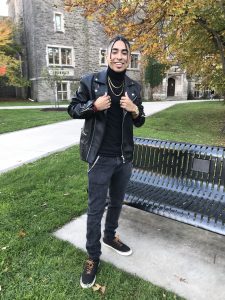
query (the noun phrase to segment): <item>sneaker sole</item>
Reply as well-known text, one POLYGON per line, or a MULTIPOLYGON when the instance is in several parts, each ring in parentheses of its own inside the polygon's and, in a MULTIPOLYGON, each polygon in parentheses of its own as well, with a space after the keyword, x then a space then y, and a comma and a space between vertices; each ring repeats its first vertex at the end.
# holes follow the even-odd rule
POLYGON ((123 252, 122 252, 105 243, 106 242, 102 241, 103 245, 108 246, 106 247, 110 248, 119 254, 123 256, 128 256, 132 254, 132 249, 129 250, 131 251, 123 252))
POLYGON ((94 279, 91 283, 88 284, 84 284, 82 281, 82 276, 80 279, 80 283, 81 287, 85 289, 86 288, 90 288, 94 285, 96 280, 96 275, 94 279))

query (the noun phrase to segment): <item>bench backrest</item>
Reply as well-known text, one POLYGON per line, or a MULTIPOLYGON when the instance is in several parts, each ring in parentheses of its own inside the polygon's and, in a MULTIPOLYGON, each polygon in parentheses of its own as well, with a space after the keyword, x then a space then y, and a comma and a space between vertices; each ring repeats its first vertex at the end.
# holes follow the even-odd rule
POLYGON ((225 184, 225 148, 212 146, 191 144, 187 143, 175 142, 145 138, 134 137, 134 144, 135 142, 133 164, 134 168, 138 168, 152 172, 156 174, 168 177, 197 182, 212 189, 216 189, 223 193, 225 184))

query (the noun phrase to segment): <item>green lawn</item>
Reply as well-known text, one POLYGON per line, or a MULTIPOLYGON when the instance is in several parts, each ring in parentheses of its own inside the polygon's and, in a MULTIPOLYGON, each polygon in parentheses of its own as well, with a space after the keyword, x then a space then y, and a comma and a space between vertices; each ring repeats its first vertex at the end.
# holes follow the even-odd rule
MULTIPOLYGON (((23 100, 25 101, 0 101, 0 107, 5 106, 34 106, 45 105, 49 105, 54 107, 54 101, 50 102, 51 101, 43 102, 34 102, 27 100, 23 100)), ((67 101, 61 101, 63 102, 59 102, 59 106, 66 105, 68 105, 69 102, 67 101)))
POLYGON ((39 109, 19 109, 17 110, 0 110, 0 134, 3 133, 34 127, 42 125, 52 124, 53 123, 71 119, 67 112, 68 111, 42 111, 39 109))
POLYGON ((148 137, 159 139, 164 139, 202 144, 218 145, 225 146, 225 132, 221 132, 225 124, 225 105, 221 102, 199 102, 197 103, 193 103, 179 104, 175 106, 158 113, 151 117, 146 119, 145 125, 139 129, 135 129, 135 136, 148 137))
POLYGON ((167 299, 172 300, 181 298, 150 283, 122 271, 107 263, 102 263, 96 282, 107 287, 104 297, 91 289, 83 290, 79 285, 79 278, 82 271, 83 262, 86 258, 86 254, 68 243, 57 239, 51 233, 71 220, 79 216, 87 210, 86 176, 86 164, 80 161, 78 147, 76 146, 66 151, 49 156, 34 163, 23 166, 0 176, 0 190, 1 200, 0 204, 1 238, 0 252, 1 258, 1 295, 3 300, 20 300, 24 299, 51 300, 97 299, 124 300, 138 299, 155 300, 167 299))

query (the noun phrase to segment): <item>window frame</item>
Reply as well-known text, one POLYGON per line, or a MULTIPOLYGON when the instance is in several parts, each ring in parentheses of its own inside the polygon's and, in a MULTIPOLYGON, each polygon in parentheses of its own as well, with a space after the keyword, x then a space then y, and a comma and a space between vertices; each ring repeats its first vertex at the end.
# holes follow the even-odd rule
POLYGON ((55 32, 61 32, 65 33, 64 24, 64 17, 63 13, 55 11, 53 15, 54 29, 55 32), (61 18, 61 26, 60 30, 57 29, 56 18, 56 17, 58 14, 61 18))
POLYGON ((47 67, 53 66, 64 67, 75 67, 74 52, 74 48, 69 46, 59 45, 47 45, 46 48, 46 57, 47 67), (59 64, 49 63, 49 48, 57 48, 59 51, 59 64), (71 64, 62 64, 62 53, 61 49, 67 49, 71 50, 71 64))
POLYGON ((102 66, 107 66, 106 55, 107 51, 108 50, 104 48, 100 48, 99 53, 99 65, 102 66), (101 51, 104 51, 105 53, 104 59, 104 63, 102 63, 102 59, 101 61, 102 57, 101 51))
POLYGON ((70 93, 71 95, 70 86, 70 81, 62 80, 64 81, 62 81, 59 83, 57 83, 61 85, 61 89, 62 87, 62 84, 66 84, 66 91, 63 91, 62 89, 59 91, 58 92, 58 87, 56 84, 56 91, 57 99, 58 103, 60 101, 66 101, 70 99, 70 93), (67 95, 67 98, 65 99, 59 99, 59 97, 58 93, 60 93, 62 95, 64 93, 68 94, 67 95))
POLYGON ((140 53, 138 52, 131 52, 131 57, 133 55, 137 55, 137 67, 133 68, 132 66, 131 68, 131 61, 128 67, 129 70, 140 70, 140 62, 139 64, 140 58, 140 53))

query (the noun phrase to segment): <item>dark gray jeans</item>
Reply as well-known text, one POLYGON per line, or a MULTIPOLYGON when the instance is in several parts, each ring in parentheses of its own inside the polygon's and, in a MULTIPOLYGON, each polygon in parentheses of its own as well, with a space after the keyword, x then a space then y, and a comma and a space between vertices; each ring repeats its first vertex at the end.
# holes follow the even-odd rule
POLYGON ((101 235, 101 222, 105 207, 108 189, 109 191, 109 202, 106 217, 104 236, 108 239, 113 239, 115 235, 116 229, 118 226, 118 221, 121 210, 126 188, 131 175, 132 166, 132 162, 123 163, 121 157, 105 157, 99 156, 92 165, 89 165, 88 178, 88 191, 89 197, 88 202, 87 225, 87 238, 86 247, 89 257, 93 259, 98 259, 101 254, 101 245, 100 241, 101 235))

